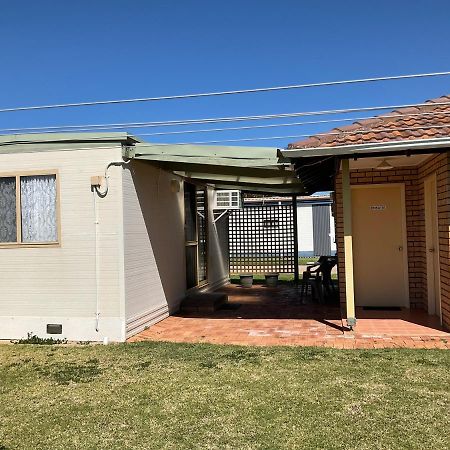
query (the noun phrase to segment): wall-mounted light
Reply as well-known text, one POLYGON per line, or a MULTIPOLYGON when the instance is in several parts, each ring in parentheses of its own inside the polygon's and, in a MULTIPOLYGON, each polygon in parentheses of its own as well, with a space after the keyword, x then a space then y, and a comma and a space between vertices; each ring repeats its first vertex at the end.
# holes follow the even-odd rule
POLYGON ((389 170, 395 168, 385 159, 383 159, 376 167, 377 170, 389 170))
POLYGON ((172 193, 176 193, 180 192, 181 188, 181 184, 179 180, 175 179, 172 179, 170 182, 170 188, 172 193))

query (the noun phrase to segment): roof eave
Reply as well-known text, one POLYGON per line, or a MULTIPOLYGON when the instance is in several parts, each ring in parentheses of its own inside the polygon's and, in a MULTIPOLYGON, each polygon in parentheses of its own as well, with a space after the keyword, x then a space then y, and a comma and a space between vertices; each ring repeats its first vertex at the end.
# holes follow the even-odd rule
POLYGON ((68 133, 40 133, 18 134, 0 135, 0 145, 17 144, 48 144, 53 143, 98 142, 120 142, 126 144, 133 144, 139 142, 139 139, 125 132, 97 133, 73 132, 68 133))
POLYGON ((374 153, 389 153, 394 151, 425 150, 436 149, 450 147, 450 137, 443 138, 423 139, 368 143, 347 145, 328 147, 320 147, 301 149, 288 149, 280 151, 283 157, 295 159, 302 158, 335 156, 340 157, 369 154, 368 156, 374 153))

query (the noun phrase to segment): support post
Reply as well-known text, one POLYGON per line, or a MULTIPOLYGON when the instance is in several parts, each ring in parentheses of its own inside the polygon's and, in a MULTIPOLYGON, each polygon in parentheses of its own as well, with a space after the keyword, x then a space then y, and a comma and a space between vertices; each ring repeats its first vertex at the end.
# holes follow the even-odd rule
POLYGON ((356 325, 354 290, 353 256, 352 239, 352 228, 351 193, 350 180, 349 159, 342 159, 342 190, 343 212, 344 242, 345 281, 347 326, 351 329, 356 325))
POLYGON ((297 196, 293 194, 292 198, 293 218, 294 250, 294 262, 295 260, 294 269, 294 276, 295 284, 298 285, 299 283, 299 275, 298 252, 298 227, 297 204, 297 196))

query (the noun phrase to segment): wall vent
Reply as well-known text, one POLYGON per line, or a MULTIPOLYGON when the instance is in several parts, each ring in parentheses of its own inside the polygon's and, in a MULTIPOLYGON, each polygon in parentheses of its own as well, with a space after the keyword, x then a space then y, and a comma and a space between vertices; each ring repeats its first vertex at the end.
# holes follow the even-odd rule
POLYGON ((47 324, 47 334, 62 334, 62 324, 47 324))

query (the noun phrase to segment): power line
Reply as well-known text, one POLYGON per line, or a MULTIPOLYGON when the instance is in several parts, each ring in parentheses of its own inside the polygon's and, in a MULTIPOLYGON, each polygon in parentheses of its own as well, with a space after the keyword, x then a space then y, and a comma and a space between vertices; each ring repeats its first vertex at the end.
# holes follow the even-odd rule
MULTIPOLYGON (((144 136, 165 136, 170 135, 191 134, 212 132, 235 131, 243 130, 262 129, 294 126, 298 126, 344 122, 352 122, 362 120, 369 120, 377 118, 375 115, 371 117, 359 117, 336 119, 313 121, 294 122, 277 124, 261 125, 257 125, 237 127, 215 128, 187 130, 167 132, 145 133, 136 132, 137 135, 144 136)), ((421 116, 430 115, 434 116, 437 113, 417 113, 415 114, 402 114, 382 116, 382 120, 391 118, 421 116)), ((448 112, 442 112, 438 114, 447 116, 450 115, 450 111, 448 112)))
POLYGON ((322 82, 290 85, 260 88, 220 91, 201 93, 173 95, 153 97, 148 97, 113 100, 91 101, 82 102, 19 107, 0 109, 0 113, 9 112, 63 108, 104 105, 146 102, 151 102, 167 100, 174 100, 222 96, 241 94, 268 92, 329 86, 366 83, 384 81, 434 77, 450 75, 449 71, 444 72, 439 72, 391 76, 375 77, 358 79, 322 82))
MULTIPOLYGON (((338 136, 352 134, 358 134, 375 133, 399 131, 410 131, 426 129, 435 129, 450 128, 450 124, 446 125, 428 126, 423 126, 400 128, 388 128, 378 129, 360 130, 337 132, 330 132, 311 134, 298 134, 294 135, 272 136, 266 137, 246 138, 222 140, 200 141, 191 142, 169 143, 171 144, 164 143, 148 144, 152 146, 165 145, 163 146, 172 145, 195 145, 238 142, 247 142, 263 140, 274 140, 291 138, 295 139, 302 138, 308 138, 320 136, 338 136)), ((137 134, 141 136, 146 134, 137 134)))
MULTIPOLYGON (((423 126, 399 128, 384 128, 380 129, 358 130, 338 132, 330 132, 311 134, 301 134, 263 137, 221 140, 215 140, 207 141, 168 143, 140 143, 138 148, 147 147, 163 146, 184 145, 198 145, 228 142, 246 142, 262 140, 272 140, 292 138, 294 139, 303 138, 308 138, 322 136, 334 136, 357 134, 389 132, 398 131, 411 131, 425 129, 435 129, 450 128, 450 123, 449 125, 423 126)), ((76 147, 62 148, 54 149, 59 151, 66 150, 90 150, 94 147, 84 146, 86 147, 76 147)), ((0 143, 0 147, 16 145, 18 142, 7 142, 5 143, 0 143)), ((111 148, 111 145, 107 146, 99 146, 93 148, 95 149, 107 149, 111 148)))
MULTIPOLYGON (((114 123, 110 124, 71 125, 19 128, 10 128, 0 129, 0 132, 13 132, 15 133, 25 131, 46 132, 50 133, 74 131, 92 131, 106 129, 155 128, 170 126, 185 126, 197 124, 222 123, 276 119, 286 118, 316 116, 342 114, 346 114, 354 112, 362 112, 379 111, 397 109, 401 108, 424 107, 450 106, 450 101, 432 103, 428 102, 422 103, 368 107, 326 110, 262 115, 242 116, 234 116, 210 118, 145 122, 114 123)), ((424 112, 420 113, 413 113, 418 115, 427 114, 445 114, 445 112, 435 112, 427 113, 424 112)), ((348 119, 351 120, 359 120, 368 119, 368 117, 357 119, 348 119)), ((331 120, 322 121, 321 123, 334 122, 331 120)), ((382 118, 388 116, 380 116, 382 118)), ((406 117, 406 114, 401 115, 406 117)))

